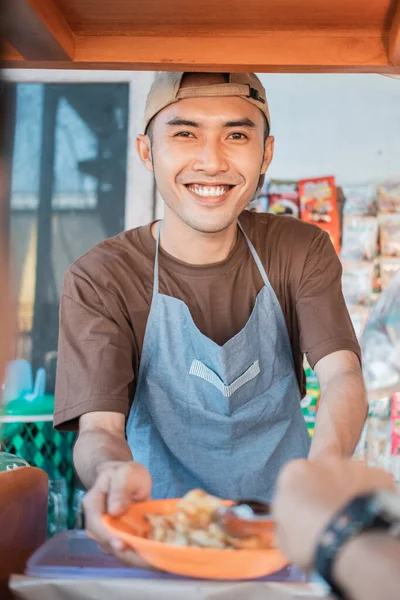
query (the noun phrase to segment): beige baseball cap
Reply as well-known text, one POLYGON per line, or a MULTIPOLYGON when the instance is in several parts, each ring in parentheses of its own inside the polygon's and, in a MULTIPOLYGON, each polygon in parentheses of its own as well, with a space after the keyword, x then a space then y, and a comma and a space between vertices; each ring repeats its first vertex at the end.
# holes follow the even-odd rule
POLYGON ((184 72, 158 72, 148 95, 145 110, 144 132, 152 118, 164 108, 183 99, 190 98, 224 96, 238 96, 251 103, 261 110, 267 120, 270 129, 271 126, 270 115, 265 90, 259 78, 253 73, 230 73, 226 74, 227 82, 209 85, 201 85, 181 88, 182 79, 185 74, 184 72))

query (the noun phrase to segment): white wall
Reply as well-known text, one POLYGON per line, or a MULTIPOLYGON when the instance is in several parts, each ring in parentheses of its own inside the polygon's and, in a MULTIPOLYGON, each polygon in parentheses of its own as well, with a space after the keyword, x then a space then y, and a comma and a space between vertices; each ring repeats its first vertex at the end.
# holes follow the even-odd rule
POLYGON ((278 178, 300 178, 335 174, 339 184, 384 180, 388 178, 400 179, 400 79, 376 75, 359 74, 261 74, 260 77, 266 89, 271 111, 272 132, 276 139, 275 155, 267 176, 278 178))

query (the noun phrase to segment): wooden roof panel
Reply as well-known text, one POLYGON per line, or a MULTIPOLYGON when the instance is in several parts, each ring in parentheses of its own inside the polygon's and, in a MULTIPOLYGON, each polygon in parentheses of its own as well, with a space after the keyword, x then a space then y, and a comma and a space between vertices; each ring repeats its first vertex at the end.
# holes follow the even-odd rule
MULTIPOLYGON (((225 30, 255 28, 259 30, 265 29, 286 28, 304 29, 313 28, 370 28, 383 30, 387 25, 388 16, 392 10, 393 0, 203 0, 199 1, 177 0, 57 0, 57 3, 73 30, 80 34, 92 34, 152 31, 172 29, 177 33, 177 27, 185 27, 204 30, 211 29, 225 30)), ((185 36, 185 29, 180 32, 185 36)))
POLYGON ((5 55, 7 66, 54 68, 119 68, 123 69, 237 71, 253 70, 261 72, 373 72, 400 73, 400 0, 5 0, 9 10, 4 34, 17 54, 9 47, 5 55))
POLYGON ((396 11, 393 16, 390 33, 389 40, 389 61, 394 65, 398 65, 400 68, 400 1, 397 5, 396 11))

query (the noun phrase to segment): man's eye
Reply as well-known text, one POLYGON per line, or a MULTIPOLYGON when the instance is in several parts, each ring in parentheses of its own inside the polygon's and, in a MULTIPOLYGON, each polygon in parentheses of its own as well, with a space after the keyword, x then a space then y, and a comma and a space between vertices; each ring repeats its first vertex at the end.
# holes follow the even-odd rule
POLYGON ((243 133, 239 132, 235 132, 231 134, 230 134, 229 138, 230 137, 233 139, 237 140, 244 139, 248 139, 247 135, 243 133))
POLYGON ((185 138, 193 136, 193 134, 191 132, 187 131, 181 131, 176 134, 175 137, 185 137, 185 138))

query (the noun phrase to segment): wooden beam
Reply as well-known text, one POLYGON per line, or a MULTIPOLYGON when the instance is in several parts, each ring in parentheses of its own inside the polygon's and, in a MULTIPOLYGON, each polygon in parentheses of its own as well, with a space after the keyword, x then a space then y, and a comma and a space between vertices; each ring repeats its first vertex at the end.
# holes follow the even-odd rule
POLYGON ((396 6, 394 14, 391 25, 389 36, 389 60, 391 64, 400 66, 400 0, 397 0, 396 6))
POLYGON ((75 57, 73 62, 48 60, 44 62, 30 61, 8 61, 3 67, 35 68, 148 70, 229 71, 282 72, 291 73, 311 72, 320 73, 375 73, 400 74, 400 65, 389 62, 387 50, 389 39, 377 33, 366 35, 365 31, 354 30, 350 32, 342 32, 338 35, 330 32, 277 31, 271 32, 245 32, 235 35, 224 32, 210 36, 145 36, 141 35, 123 36, 75 36, 75 57))
POLYGON ((19 61, 23 59, 20 53, 18 53, 16 49, 6 40, 2 40, 0 43, 1 43, 1 60, 4 61, 15 60, 19 61))
POLYGON ((67 23, 53 0, 6 0, 4 14, 4 24, 2 28, 4 35, 25 60, 40 61, 64 61, 73 60, 75 48, 74 37, 67 23))
POLYGON ((240 71, 251 70, 258 71, 283 70, 338 69, 344 71, 378 71, 389 66, 384 41, 381 36, 366 36, 361 32, 353 31, 352 35, 335 35, 324 32, 271 31, 254 34, 250 32, 239 35, 231 35, 222 33, 211 36, 184 37, 170 36, 88 36, 76 37, 75 63, 101 63, 125 65, 125 68, 159 70, 209 70, 240 71))

